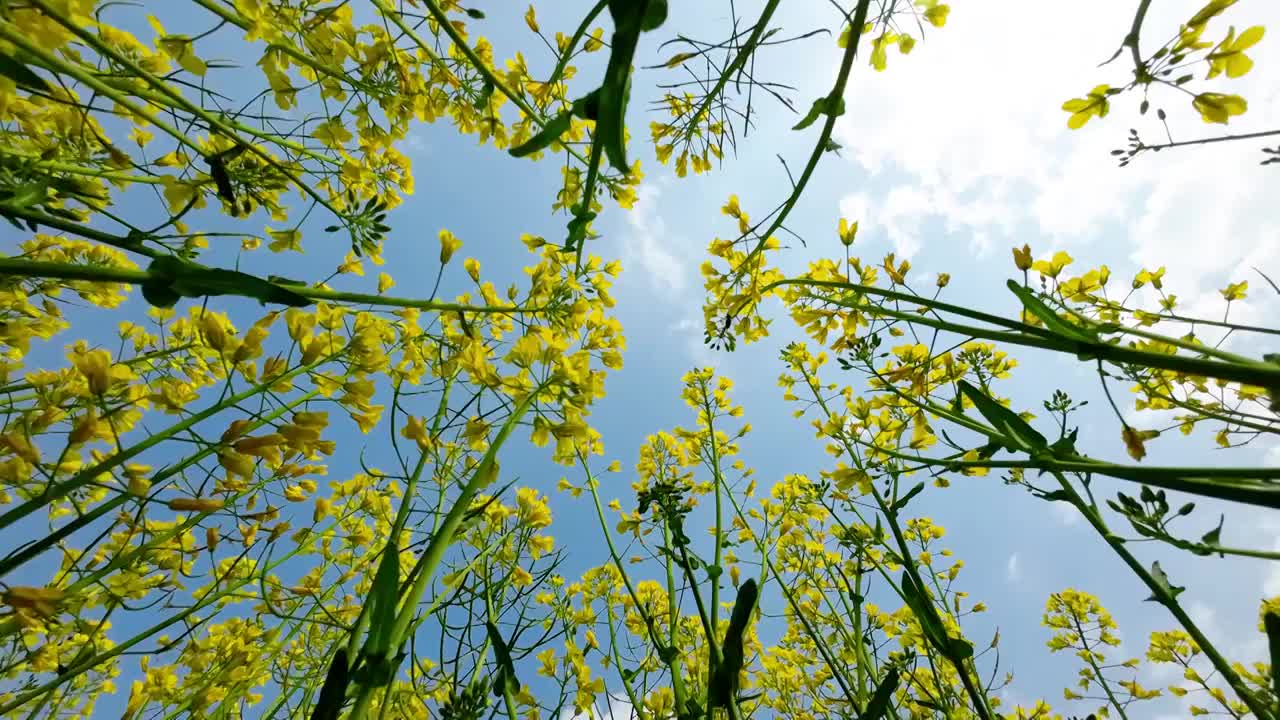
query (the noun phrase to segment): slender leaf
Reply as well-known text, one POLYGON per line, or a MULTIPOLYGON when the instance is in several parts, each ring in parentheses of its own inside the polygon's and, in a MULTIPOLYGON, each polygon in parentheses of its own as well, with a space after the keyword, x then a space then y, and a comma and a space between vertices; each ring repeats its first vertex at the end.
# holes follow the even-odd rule
POLYGON ((312 301, 294 291, 275 283, 239 271, 211 268, 170 256, 163 256, 153 260, 148 269, 153 276, 143 284, 143 296, 153 305, 161 307, 171 307, 179 298, 233 295, 253 298, 264 304, 270 303, 299 307, 311 305, 312 301))
POLYGON ((41 92, 51 92, 51 87, 43 78, 30 69, 28 65, 7 54, 0 53, 0 74, 15 82, 20 87, 41 92))
POLYGON ((972 401, 979 413, 998 431, 1002 433, 1005 446, 1011 450, 1020 450, 1034 453, 1046 450, 1048 446, 1047 439, 1015 413, 994 400, 966 381, 960 380, 958 385, 962 393, 972 401))
POLYGON ((384 658, 389 654, 399 597, 399 550, 396 538, 392 535, 383 552, 370 594, 370 624, 363 651, 366 658, 384 658))
POLYGON ((1067 322, 1060 317, 1031 291, 1013 280, 1007 280, 1007 286, 1019 299, 1027 310, 1044 324, 1047 329, 1057 335, 1076 342, 1092 343, 1098 340, 1097 333, 1091 329, 1067 322))
POLYGON ((744 637, 758 599, 758 587, 754 579, 747 579, 739 589, 722 647, 721 661, 710 679, 709 693, 711 700, 711 707, 729 707, 737 691, 738 680, 744 661, 744 637))
POLYGON ((349 682, 349 669, 346 649, 341 647, 336 652, 330 665, 318 699, 311 715, 311 720, 337 720, 340 715, 349 682))
POLYGON ((509 150, 509 154, 518 158, 527 156, 545 149, 558 140, 562 135, 570 130, 573 113, 571 110, 558 114, 545 125, 542 130, 523 143, 509 150))
POLYGON ((521 686, 515 674, 514 664, 509 647, 496 626, 491 622, 486 622, 486 628, 490 642, 494 647, 498 671, 493 680, 493 691, 496 696, 501 696, 505 692, 518 693, 521 686))
POLYGON ((898 668, 894 667, 890 669, 877 685, 873 694, 858 720, 879 720, 887 715, 890 700, 899 683, 900 678, 898 668))

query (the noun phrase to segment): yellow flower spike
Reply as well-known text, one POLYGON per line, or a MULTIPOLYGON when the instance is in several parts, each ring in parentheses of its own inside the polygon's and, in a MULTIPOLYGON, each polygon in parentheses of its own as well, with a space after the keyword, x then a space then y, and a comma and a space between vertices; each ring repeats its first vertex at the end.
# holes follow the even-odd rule
POLYGON ((1234 26, 1231 26, 1226 37, 1206 58, 1210 67, 1206 78, 1211 79, 1225 72, 1228 78, 1238 78, 1248 73, 1253 66, 1253 60, 1243 53, 1262 39, 1265 31, 1262 26, 1254 26, 1247 29, 1236 38, 1234 26))
POLYGON ((1049 261, 1039 260, 1032 264, 1031 268, 1043 275, 1052 278, 1056 278, 1067 265, 1071 264, 1074 260, 1066 251, 1057 251, 1049 261))
POLYGON ((539 26, 536 19, 535 9, 533 5, 529 5, 524 15, 524 19, 526 24, 532 32, 539 33, 539 26))
POLYGON ((840 218, 838 226, 838 236, 841 242, 845 247, 849 247, 854 243, 858 231, 859 223, 856 221, 850 223, 844 218, 840 218))
POLYGON ((448 230, 441 230, 439 233, 439 240, 441 244, 441 248, 439 257, 441 264, 447 264, 453 255, 462 245, 462 241, 459 239, 448 230))
POLYGON ((1068 121, 1068 127, 1072 129, 1078 129, 1083 126, 1094 116, 1101 118, 1108 114, 1109 108, 1108 94, 1111 89, 1107 84, 1097 85, 1085 98, 1078 98, 1067 101, 1062 106, 1063 110, 1072 113, 1068 121))
POLYGON ((1247 111, 1247 101, 1238 95, 1207 92, 1196 95, 1193 99, 1193 105, 1200 114, 1204 122, 1209 123, 1227 124, 1230 117, 1241 115, 1247 111))
POLYGON ((947 4, 937 4, 927 9, 924 14, 926 20, 935 27, 943 27, 948 19, 950 8, 947 4))
POLYGON ((1219 290, 1220 293, 1227 302, 1230 302, 1243 299, 1247 296, 1248 284, 1248 280, 1235 283, 1229 283, 1226 288, 1219 290))

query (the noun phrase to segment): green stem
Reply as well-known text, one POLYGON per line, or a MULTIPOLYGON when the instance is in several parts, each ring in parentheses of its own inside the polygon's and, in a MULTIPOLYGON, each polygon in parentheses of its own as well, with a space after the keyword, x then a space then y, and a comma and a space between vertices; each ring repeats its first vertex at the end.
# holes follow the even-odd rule
MULTIPOLYGON (((906 573, 910 575, 916 586, 923 591, 926 587, 898 521, 898 513, 873 486, 872 491, 873 497, 893 536, 906 573)), ((954 667, 969 697, 975 711, 982 720, 989 720, 992 716, 987 697, 975 680, 977 673, 974 664, 946 648, 936 648, 954 667)), ((806 383, 812 392, 816 402, 828 418, 833 414, 819 390, 816 379, 805 369, 804 376, 806 383)), ((847 440, 842 440, 845 451, 851 459, 856 459, 855 445, 847 440)), ((930 600, 930 612, 937 613, 936 607, 930 600)))
POLYGON ((1276 717, 1272 709, 1252 692, 1232 667, 1230 663, 1218 650, 1181 606, 1167 584, 1161 582, 1128 551, 1122 539, 1112 533, 1097 510, 1083 499, 1072 484, 1061 473, 1053 473, 1060 487, 1093 528, 1152 593, 1152 598, 1167 608, 1209 660, 1214 667, 1241 700, 1259 720, 1271 720, 1276 717))
POLYGON ((549 86, 560 80, 577 45, 585 35, 594 19, 607 7, 609 0, 599 0, 583 19, 571 37, 569 43, 563 52, 547 83, 549 86))
POLYGON ((645 711, 642 702, 643 698, 638 697, 632 684, 621 672, 624 664, 618 648, 616 626, 614 619, 612 606, 606 606, 607 617, 610 640, 610 654, 613 660, 614 667, 618 668, 624 691, 637 716, 637 720, 648 720, 649 715, 645 711))
POLYGON ((1207 355, 1225 356, 1225 361, 1150 352, 1099 341, 1092 342, 1063 339, 1040 328, 925 298, 871 287, 841 282, 794 279, 768 284, 761 293, 786 284, 843 287, 862 293, 899 299, 999 324, 1018 332, 1005 332, 933 319, 872 305, 842 302, 832 299, 821 299, 852 309, 881 314, 937 329, 996 341, 1100 359, 1119 364, 1125 363, 1226 380, 1261 387, 1280 387, 1280 366, 1184 342, 1177 339, 1124 327, 1124 332, 1155 340, 1207 355))
POLYGON ((172 137, 180 144, 187 147, 199 155, 203 155, 203 150, 183 132, 174 127, 149 110, 131 100, 123 94, 82 69, 61 59, 30 42, 25 34, 14 29, 8 22, 0 21, 0 37, 20 48, 52 72, 62 74, 72 78, 99 93, 135 115, 156 126, 172 137))
POLYGON ((255 579, 258 574, 266 573, 289 561, 303 550, 303 545, 298 547, 256 573, 235 581, 229 586, 216 593, 212 590, 198 599, 189 607, 166 618, 107 650, 90 656, 68 667, 56 677, 27 691, 11 696, 8 702, 0 705, 0 715, 6 715, 33 699, 53 690, 82 674, 128 651, 157 633, 190 617, 214 604, 255 579))
MULTIPOLYGON (((3 214, 69 233, 151 258, 158 258, 166 253, 148 248, 130 238, 101 231, 67 219, 54 216, 31 209, 6 206, 3 214)), ((22 275, 33 274, 22 272, 18 269, 2 268, 6 274, 22 275)), ((42 261, 21 261, 33 263, 42 261)))
MULTIPOLYGON (((278 43, 272 43, 267 46, 267 50, 277 50, 287 55, 293 60, 333 79, 349 83, 352 87, 368 92, 370 88, 364 83, 340 71, 319 62, 313 57, 301 52, 295 46, 278 43)), ((244 30, 250 30, 254 24, 242 16, 232 8, 221 4, 214 0, 193 0, 198 4, 224 20, 244 30)), ((306 150, 300 146, 291 149, 306 150)), ((273 136, 272 141, 278 141, 273 136)))
POLYGON ((33 498, 0 516, 0 530, 5 529, 39 509, 95 481, 101 476, 142 453, 216 415, 224 410, 269 390, 278 383, 289 380, 320 365, 335 357, 336 353, 308 365, 302 365, 286 373, 271 378, 242 392, 225 398, 219 402, 157 433, 152 434, 136 444, 120 451, 86 469, 82 470, 67 480, 49 485, 40 496, 33 498))
MULTIPOLYGON (((536 396, 544 386, 539 386, 520 401, 505 421, 450 509, 444 521, 431 538, 419 561, 413 584, 403 599, 390 634, 389 647, 399 648, 407 637, 420 601, 427 588, 431 583, 447 549, 453 544, 454 538, 473 500, 480 490, 492 483, 498 470, 496 456, 510 434, 534 403, 536 396)), ((361 685, 350 718, 356 720, 363 718, 369 707, 373 688, 368 685, 361 685)))
MULTIPOLYGON (((349 292, 291 284, 279 286, 293 293, 312 300, 366 304, 378 306, 414 308, 429 311, 484 314, 531 313, 546 312, 549 308, 545 306, 526 308, 518 306, 475 306, 437 301, 402 298, 377 294, 349 292)), ((143 285, 158 276, 150 271, 114 267, 0 257, 0 275, 122 283, 143 285)))
MULTIPOLYGON (((834 129, 837 116, 832 113, 827 115, 818 140, 799 178, 794 185, 791 193, 754 248, 747 254, 742 263, 744 270, 757 255, 762 252, 768 240, 783 224, 797 203, 822 157, 827 151, 827 147, 834 129)), ((871 0, 859 0, 852 23, 853 31, 843 54, 836 81, 827 97, 832 101, 828 107, 835 107, 835 103, 841 100, 848 81, 861 36, 860 30, 865 24, 871 0)))
POLYGON ((534 403, 539 387, 522 399, 507 418, 454 503, 441 526, 433 535, 424 553, 425 559, 412 587, 404 600, 391 633, 391 647, 397 647, 405 638, 405 632, 413 618, 418 602, 432 580, 447 548, 451 545, 464 517, 477 493, 495 479, 497 471, 496 455, 508 437, 534 403))
MULTIPOLYGON (((166 83, 103 43, 94 35, 79 25, 64 17, 43 0, 28 0, 46 15, 54 18, 64 27, 101 55, 124 67, 157 91, 175 107, 180 107, 206 123, 210 131, 233 139, 290 180, 302 192, 340 218, 343 214, 308 183, 288 169, 267 151, 236 136, 236 131, 245 132, 261 140, 279 143, 279 135, 268 134, 237 124, 231 125, 224 123, 201 107, 191 102, 174 90, 166 83)), ((185 138, 181 141, 203 156, 205 152, 185 138)), ((169 128, 158 124, 168 132, 169 128)), ((314 153, 302 149, 314 157, 314 153)))
POLYGON ((1088 645, 1084 629, 1076 616, 1072 615, 1072 619, 1085 650, 1081 654, 1092 669, 1096 680, 1103 690, 1109 702, 1119 715, 1122 720, 1128 720, 1125 710, 1116 697, 1104 676, 1102 669, 1094 659, 1092 650, 1088 645))
MULTIPOLYGON (((0 578, 48 550, 76 532, 109 515, 136 498, 126 493, 121 493, 45 536, 0 561, 0 578)), ((183 523, 174 526, 150 538, 149 543, 130 552, 113 556, 107 564, 90 576, 83 578, 65 589, 68 594, 73 594, 84 587, 99 580, 115 569, 127 566, 138 556, 147 552, 149 547, 159 545, 195 526, 211 513, 203 512, 192 515, 183 523)), ((152 488, 161 488, 163 482, 217 451, 219 445, 210 443, 176 464, 165 469, 151 478, 152 488)), ((314 390, 264 416, 256 417, 242 432, 248 433, 280 417, 319 394, 319 390, 314 390)), ((0 638, 6 634, 8 623, 0 625, 0 638)))
MULTIPOLYGON (((751 57, 767 29, 770 20, 780 4, 780 0, 768 0, 755 24, 751 34, 724 72, 720 73, 716 83, 703 98, 696 111, 690 117, 690 128, 694 127, 698 118, 707 113, 710 107, 721 94, 733 75, 739 72, 751 57)), ((857 43, 853 40, 851 44, 857 43)))
MULTIPOLYGON (((762 561, 762 581, 766 574, 771 574, 777 579, 779 587, 793 613, 827 665, 833 677, 846 698, 860 708, 856 703, 857 694, 851 689, 844 675, 845 664, 836 662, 826 645, 825 639, 820 636, 800 607, 789 587, 772 562, 770 549, 765 546, 764 540, 753 532, 752 537, 762 561)), ((748 518, 733 494, 729 494, 728 499, 733 506, 736 515, 745 526, 748 522, 748 518)))
MULTIPOLYGON (((669 623, 671 635, 671 644, 665 647, 658 632, 656 624, 641 602, 618 552, 608 529, 597 487, 584 458, 580 457, 580 462, 587 474, 587 483, 592 495, 599 524, 605 539, 611 557, 638 612, 645 623, 649 636, 660 656, 670 653, 671 661, 667 663, 672 675, 673 692, 679 709, 686 707, 687 692, 684 685, 677 648, 675 641, 678 619, 673 592, 668 592, 669 608, 669 623)), ((668 578, 669 588, 675 584, 670 566, 668 564, 668 578)))

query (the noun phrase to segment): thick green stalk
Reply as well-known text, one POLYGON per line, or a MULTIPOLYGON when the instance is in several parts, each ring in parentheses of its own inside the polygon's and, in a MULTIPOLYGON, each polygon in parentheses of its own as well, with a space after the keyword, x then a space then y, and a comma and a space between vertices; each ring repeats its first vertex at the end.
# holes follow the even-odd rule
MULTIPOLYGON (((157 276, 149 270, 135 270, 124 268, 0 257, 0 274, 29 277, 123 283, 143 285, 157 276)), ((412 299, 376 294, 349 292, 299 285, 281 285, 293 293, 312 300, 393 307, 414 308, 429 311, 489 314, 546 312, 547 307, 524 308, 517 306, 475 306, 437 301, 412 299)))
MULTIPOLYGON (((782 226, 803 193, 823 155, 827 153, 837 117, 834 112, 827 114, 817 142, 800 176, 794 185, 791 193, 755 246, 744 258, 742 266, 746 266, 762 252, 769 238, 782 226)), ((842 101, 862 33, 860 29, 865 25, 871 0, 859 0, 852 23, 852 31, 841 60, 836 80, 827 97, 830 108, 842 101)), ((735 278, 740 276, 740 272, 735 272, 735 278)))
MULTIPOLYGON (((20 550, 0 560, 0 578, 50 549, 79 530, 112 513, 137 498, 125 493, 120 493, 44 537, 25 546, 20 550)), ((184 522, 152 537, 147 544, 127 553, 113 556, 109 562, 92 575, 82 579, 65 589, 68 594, 72 594, 87 585, 97 581, 113 570, 125 566, 151 546, 160 544, 192 527, 210 513, 195 513, 184 522)), ((150 479, 153 487, 159 487, 166 480, 219 450, 217 444, 206 444, 200 450, 158 473, 150 479)), ((318 395, 320 390, 313 390, 264 416, 255 416, 243 432, 251 432, 318 395)), ((6 634, 9 623, 0 624, 0 638, 6 634)))
MULTIPOLYGON (((1280 387, 1280 365, 1255 360, 1152 333, 1125 328, 1125 332, 1177 346, 1207 355, 1220 356, 1222 360, 1156 353, 1104 342, 1061 338, 1041 328, 1002 318, 1000 324, 1015 331, 1000 331, 923 317, 915 313, 892 310, 881 306, 825 299, 834 304, 871 313, 877 313, 940 330, 1018 345, 1096 358, 1115 363, 1126 363, 1231 381, 1262 387, 1280 387)), ((830 285, 847 287, 851 290, 901 299, 936 309, 950 311, 972 317, 982 315, 983 320, 992 321, 997 317, 962 309, 926 298, 847 283, 796 280, 773 283, 769 288, 787 284, 830 285)))
MULTIPOLYGON (((665 647, 653 619, 641 603, 608 529, 597 487, 584 458, 580 458, 580 462, 586 472, 588 486, 591 492, 599 523, 612 559, 637 610, 645 623, 650 639, 661 656, 670 649, 672 659, 668 664, 672 676, 673 694, 679 708, 685 707, 688 696, 684 683, 679 656, 675 643, 678 620, 678 609, 675 604, 674 581, 670 560, 668 564, 668 578, 669 622, 671 642, 665 647)), ((671 537, 664 525, 664 536, 669 547, 671 537)))
POLYGON ((124 653, 158 633, 202 611, 255 579, 258 574, 266 573, 284 564, 302 551, 303 547, 299 546, 264 568, 260 572, 237 581, 218 592, 211 591, 188 607, 162 620, 109 649, 92 655, 68 667, 56 677, 26 691, 13 695, 8 702, 0 704, 0 715, 6 715, 33 699, 53 690, 80 675, 124 653))
MULTIPOLYGON (((520 400, 505 421, 450 509, 444 521, 432 536, 420 560, 413 584, 403 598, 390 633, 389 647, 397 648, 406 640, 421 598, 432 581, 446 551, 452 544, 472 501, 480 490, 493 482, 497 472, 496 456, 508 437, 532 406, 542 385, 520 400)), ((361 685, 350 718, 356 720, 363 718, 370 704, 372 687, 368 685, 361 685)))
POLYGON ((143 440, 77 473, 66 481, 50 485, 40 496, 33 498, 0 516, 0 530, 5 529, 39 509, 93 482, 99 477, 144 452, 166 441, 227 409, 255 396, 268 391, 276 384, 293 378, 316 367, 333 358, 336 354, 318 360, 314 363, 300 366, 241 392, 223 399, 219 402, 159 432, 149 435, 143 440))
POLYGON ((1157 581, 1151 571, 1140 563, 1125 545, 1123 540, 1111 532, 1097 509, 1083 499, 1071 483, 1061 473, 1053 473, 1062 490, 1098 534, 1152 593, 1152 598, 1167 608, 1209 660, 1215 669, 1241 700, 1259 720, 1273 720, 1276 716, 1275 712, 1250 690, 1228 661, 1219 651, 1177 601, 1175 592, 1171 592, 1167 584, 1157 581))
MULTIPOLYGON (((722 566, 723 528, 723 496, 726 490, 720 466, 720 453, 714 429, 714 415, 710 403, 709 394, 712 390, 707 383, 703 383, 703 410, 707 418, 707 433, 709 453, 710 457, 706 461, 713 476, 714 490, 714 528, 712 566, 717 569, 711 578, 710 601, 710 623, 711 633, 708 639, 709 650, 717 650, 720 640, 718 634, 718 623, 722 566)), ((717 653, 709 652, 709 668, 717 668, 717 653)), ((708 683, 706 708, 711 706, 711 684, 708 683)))
MULTIPOLYGON (((100 41, 95 35, 63 16, 43 0, 27 0, 39 8, 47 16, 55 18, 60 24, 101 55, 126 68, 172 103, 204 121, 210 129, 234 139, 236 131, 244 132, 265 141, 276 143, 315 158, 333 163, 332 158, 326 158, 300 145, 286 141, 277 134, 267 133, 235 123, 225 123, 203 108, 189 101, 165 82, 131 60, 100 41)), ((273 167, 291 180, 303 192, 336 215, 341 214, 310 185, 305 183, 264 150, 237 138, 266 164, 273 167)))

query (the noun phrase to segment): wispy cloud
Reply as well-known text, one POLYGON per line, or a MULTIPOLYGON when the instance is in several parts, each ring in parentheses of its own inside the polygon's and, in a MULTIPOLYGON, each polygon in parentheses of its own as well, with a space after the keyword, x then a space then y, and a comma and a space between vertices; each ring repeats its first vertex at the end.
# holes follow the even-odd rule
POLYGON ((628 267, 639 267, 653 287, 674 295, 680 293, 687 287, 686 264, 678 259, 673 249, 676 245, 672 241, 672 236, 658 210, 658 203, 663 191, 659 185, 650 184, 639 187, 635 207, 626 216, 630 231, 623 247, 624 257, 628 267))
MULTIPOLYGON (((936 241, 919 235, 922 217, 941 221, 949 234, 956 233, 980 251, 996 243, 1020 244, 1029 230, 1037 254, 1057 248, 1092 245, 1087 257, 1091 263, 1127 260, 1152 269, 1164 265, 1187 306, 1213 300, 1226 279, 1244 280, 1251 266, 1280 269, 1280 225, 1271 209, 1280 191, 1280 173, 1257 165, 1257 143, 1227 144, 1145 156, 1121 170, 1108 151, 1123 144, 1128 126, 1159 133, 1152 117, 1137 114, 1138 99, 1124 96, 1114 101, 1111 115, 1078 131, 1068 130, 1061 102, 1125 72, 1120 60, 1101 69, 1089 60, 1109 58, 1124 35, 1129 21, 1109 0, 1094 0, 1037 9, 1037 24, 1054 32, 1023 32, 1024 4, 1016 0, 991 0, 959 9, 911 55, 890 57, 890 72, 861 75, 850 92, 857 107, 893 109, 889 112, 851 112, 838 119, 837 139, 870 175, 872 193, 852 193, 841 204, 842 212, 884 233, 899 253, 910 255, 936 241), (1124 242, 1099 244, 1105 235, 1122 234, 1124 242)), ((1238 121, 1239 131, 1273 127, 1280 121, 1280 89, 1257 71, 1233 82, 1229 90, 1249 98, 1249 112, 1238 121)), ((1224 130, 1204 124, 1182 96, 1153 96, 1153 106, 1167 105, 1171 128, 1178 140, 1219 134, 1224 130)), ((1183 6, 1153 8, 1146 26, 1176 28, 1183 6)), ((1280 5, 1252 8, 1251 22, 1280 22, 1280 5)), ((1256 47, 1257 65, 1280 63, 1280 45, 1256 47)))
POLYGON ((1008 557, 1006 565, 1006 580, 1011 583, 1019 580, 1021 576, 1019 553, 1015 552, 1008 557))

